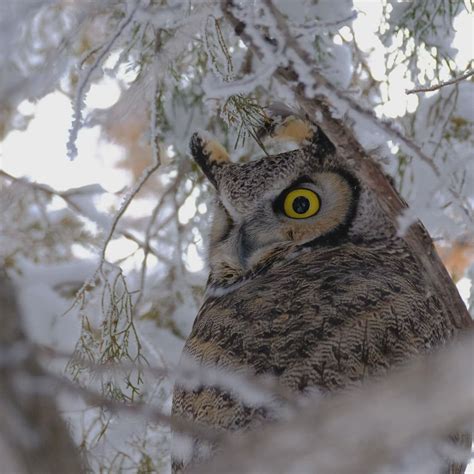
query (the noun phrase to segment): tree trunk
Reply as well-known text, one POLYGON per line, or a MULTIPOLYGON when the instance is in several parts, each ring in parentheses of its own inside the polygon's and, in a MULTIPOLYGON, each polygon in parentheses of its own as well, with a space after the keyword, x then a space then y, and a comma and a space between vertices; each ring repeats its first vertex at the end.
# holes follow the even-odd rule
POLYGON ((36 473, 47 474, 79 474, 83 472, 80 459, 73 441, 64 422, 59 413, 53 397, 57 391, 35 359, 29 342, 22 328, 20 313, 15 299, 13 286, 6 275, 0 270, 0 417, 0 445, 1 471, 18 474, 36 473))

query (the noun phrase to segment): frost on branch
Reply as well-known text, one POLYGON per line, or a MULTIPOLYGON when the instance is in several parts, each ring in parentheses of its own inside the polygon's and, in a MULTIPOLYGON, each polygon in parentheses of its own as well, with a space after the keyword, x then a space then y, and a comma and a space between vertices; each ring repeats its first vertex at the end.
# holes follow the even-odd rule
MULTIPOLYGON (((205 256, 212 192, 187 156, 189 136, 196 128, 208 130, 231 150, 233 161, 246 161, 284 146, 262 142, 258 130, 268 122, 270 105, 280 101, 302 113, 310 109, 313 121, 341 123, 392 178, 411 208, 400 219, 400 233, 408 232, 413 221, 420 216, 438 244, 457 260, 454 275, 467 290, 472 279, 474 176, 472 165, 472 76, 430 92, 405 95, 405 90, 448 82, 473 68, 463 49, 467 13, 464 1, 408 2, 297 1, 272 0, 211 2, 171 0, 71 2, 37 0, 32 2, 4 2, 0 7, 1 58, 4 66, 0 88, 0 137, 6 137, 0 180, 0 260, 17 284, 27 333, 45 355, 41 362, 63 381, 82 391, 82 402, 64 400, 64 413, 92 471, 166 472, 169 467, 169 432, 164 415, 169 412, 175 364, 199 306, 206 277, 205 256), (25 157, 10 146, 18 132, 34 122, 34 104, 50 93, 68 96, 71 103, 70 135, 58 137, 65 160, 78 153, 73 170, 100 149, 83 138, 92 130, 100 130, 103 145, 111 141, 122 151, 113 161, 106 150, 93 158, 111 172, 100 175, 88 170, 88 181, 73 186, 80 189, 57 189, 35 175, 34 163, 57 173, 48 160, 55 144, 46 143, 28 156, 30 167, 15 168, 25 157), (118 91, 113 103, 98 106, 96 90, 107 92, 106 83, 116 84, 118 91), (110 175, 120 169, 125 177, 119 186, 110 189, 110 175), (163 416, 144 416, 142 409, 148 407, 163 416)), ((234 383, 224 376, 225 387, 234 383)), ((58 127, 50 116, 50 127, 58 127)), ((29 134, 19 141, 30 142, 29 134)))

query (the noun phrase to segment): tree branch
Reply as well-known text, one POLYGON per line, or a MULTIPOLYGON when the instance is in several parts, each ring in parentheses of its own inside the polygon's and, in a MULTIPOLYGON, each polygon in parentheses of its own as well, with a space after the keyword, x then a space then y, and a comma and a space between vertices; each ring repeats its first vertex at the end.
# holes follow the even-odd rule
POLYGON ((140 4, 140 0, 136 0, 135 5, 130 10, 128 14, 124 17, 109 41, 103 46, 97 58, 94 62, 84 74, 80 76, 76 94, 73 104, 73 119, 71 128, 69 132, 69 138, 67 144, 67 152, 70 160, 74 160, 77 155, 77 151, 76 140, 83 121, 82 112, 84 105, 85 94, 90 86, 90 82, 93 74, 102 63, 111 50, 116 41, 132 21, 135 14, 140 4))
MULTIPOLYGON (((31 181, 24 178, 18 178, 0 169, 0 176, 5 178, 8 180, 28 187, 35 191, 38 191, 50 197, 56 196, 61 198, 66 203, 69 208, 88 219, 100 225, 102 223, 83 210, 81 206, 77 204, 71 196, 71 192, 60 192, 47 185, 31 181)), ((153 254, 158 259, 166 263, 170 263, 170 260, 162 254, 158 252, 149 245, 149 242, 144 242, 127 230, 119 230, 120 234, 124 237, 134 242, 145 251, 147 248, 147 252, 153 254)))
MULTIPOLYGON (((325 90, 347 104, 358 114, 367 119, 393 137, 404 146, 414 153, 433 170, 436 175, 440 177, 440 172, 430 157, 425 154, 421 148, 399 130, 388 120, 380 120, 373 111, 366 108, 352 97, 338 89, 336 85, 322 76, 313 59, 299 44, 297 40, 291 35, 286 20, 270 0, 264 1, 270 13, 274 16, 278 27, 282 33, 287 47, 294 51, 299 62, 307 68, 311 68, 311 74, 315 79, 315 83, 320 90, 325 90)), ((245 31, 246 25, 233 13, 233 0, 221 0, 221 8, 225 17, 234 28, 236 33, 261 60, 263 54, 245 31)), ((279 67, 276 71, 281 82, 288 84, 290 88, 299 89, 298 95, 306 97, 305 85, 300 82, 300 78, 294 64, 287 67, 279 67)), ((326 98, 320 94, 313 100, 313 107, 320 103, 329 110, 331 105, 326 98)))
POLYGON ((115 215, 105 238, 101 251, 99 264, 97 268, 90 278, 84 283, 77 293, 74 302, 72 306, 74 306, 85 293, 89 287, 94 285, 94 281, 99 274, 103 276, 103 266, 106 261, 105 256, 107 248, 115 232, 119 221, 131 203, 134 198, 142 188, 145 183, 160 166, 161 162, 158 155, 152 157, 153 163, 144 170, 141 176, 123 201, 121 206, 115 215))
POLYGON ((425 87, 415 88, 410 90, 406 90, 407 95, 416 93, 425 92, 429 92, 437 90, 449 85, 452 85, 460 82, 474 75, 474 69, 470 69, 465 73, 450 80, 442 82, 436 85, 425 87))
MULTIPOLYGON (((225 446, 213 459, 195 469, 195 474, 236 474, 255 472, 262 474, 286 474, 290 472, 316 472, 320 474, 339 474, 347 471, 353 474, 364 474, 377 471, 391 462, 401 462, 404 454, 420 442, 447 438, 449 433, 474 421, 474 385, 470 377, 474 358, 474 339, 472 331, 468 336, 436 354, 418 360, 412 366, 359 390, 340 394, 305 407, 293 418, 241 436, 230 435, 225 446)), ((464 443, 463 451, 456 457, 465 459, 470 451, 470 443, 464 443)))
MULTIPOLYGON (((18 381, 18 376, 41 377, 45 374, 38 364, 32 352, 21 324, 21 319, 14 295, 14 289, 7 276, 0 270, 0 396, 0 448, 2 448, 2 472, 14 472, 18 474, 49 473, 58 472, 72 474, 79 474, 83 472, 80 459, 72 439, 51 395, 31 390, 18 381)), ((53 393, 55 388, 51 386, 53 393)))

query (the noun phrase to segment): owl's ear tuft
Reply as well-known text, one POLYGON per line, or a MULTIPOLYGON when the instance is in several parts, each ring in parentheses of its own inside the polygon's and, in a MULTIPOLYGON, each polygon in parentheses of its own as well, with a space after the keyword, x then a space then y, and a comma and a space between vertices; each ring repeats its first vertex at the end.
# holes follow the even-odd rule
POLYGON ((206 176, 217 189, 218 183, 218 170, 224 165, 229 163, 230 159, 228 153, 222 145, 205 132, 197 132, 192 135, 190 142, 190 150, 193 157, 196 162, 200 167, 206 176))
POLYGON ((316 148, 319 156, 324 156, 335 153, 336 148, 319 126, 318 126, 301 110, 296 110, 280 102, 274 102, 267 107, 268 116, 265 122, 257 134, 260 139, 264 139, 268 137, 278 140, 289 141, 294 142, 303 147, 307 146, 316 148))
POLYGON ((320 127, 309 121, 296 116, 289 116, 282 123, 275 126, 272 132, 271 136, 278 140, 292 141, 304 147, 315 148, 319 157, 323 157, 335 153, 336 149, 334 145, 320 127))
POLYGON ((260 139, 270 138, 276 140, 294 142, 299 145, 306 144, 311 141, 316 129, 316 126, 301 117, 294 115, 283 117, 278 116, 277 118, 269 116, 262 127, 258 130, 257 135, 260 139))
POLYGON ((275 139, 291 141, 295 142, 299 144, 303 144, 306 142, 310 142, 315 132, 315 126, 309 122, 297 117, 293 116, 291 117, 287 117, 282 123, 275 127, 272 135, 275 139))

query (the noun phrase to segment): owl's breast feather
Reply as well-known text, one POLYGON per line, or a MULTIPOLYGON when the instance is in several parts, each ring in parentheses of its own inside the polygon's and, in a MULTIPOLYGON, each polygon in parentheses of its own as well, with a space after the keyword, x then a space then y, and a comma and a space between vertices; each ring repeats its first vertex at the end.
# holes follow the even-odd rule
POLYGON ((384 373, 390 366, 407 360, 411 354, 423 352, 449 338, 452 331, 448 326, 439 300, 428 291, 416 261, 401 247, 365 247, 349 244, 338 248, 318 249, 305 252, 250 279, 242 281, 229 288, 209 294, 199 313, 186 346, 186 352, 202 365, 226 368, 247 367, 257 374, 273 374, 289 388, 296 390, 317 387, 323 390, 334 390, 359 381, 368 375, 384 373))

